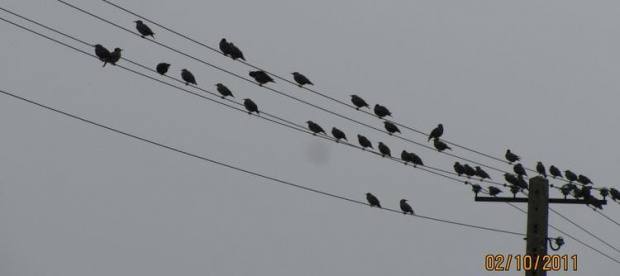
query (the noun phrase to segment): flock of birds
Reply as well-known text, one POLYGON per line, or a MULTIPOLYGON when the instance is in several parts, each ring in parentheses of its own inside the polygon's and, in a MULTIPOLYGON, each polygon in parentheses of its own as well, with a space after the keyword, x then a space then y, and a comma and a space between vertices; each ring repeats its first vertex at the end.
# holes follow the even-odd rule
MULTIPOLYGON (((553 178, 567 179, 569 183, 562 186, 560 190, 565 197, 572 193, 575 198, 582 198, 599 208, 603 209, 591 194, 592 187, 587 185, 593 184, 589 178, 581 174, 577 175, 569 170, 564 170, 564 177, 558 168, 552 165, 548 170, 553 178), (580 189, 574 182, 582 184, 580 189)), ((528 189, 528 184, 524 177, 528 174, 521 163, 517 163, 512 167, 515 174, 505 173, 504 178, 510 185, 512 193, 516 195, 518 191, 528 189)), ((486 179, 491 179, 490 175, 479 166, 472 167, 467 164, 462 164, 455 162, 453 167, 458 176, 465 176, 470 179, 476 176, 482 181, 486 179)), ((117 47, 111 52, 99 43, 95 47, 95 54, 102 61, 104 66, 109 63, 115 65, 121 58, 122 49, 117 47)), ((428 142, 433 141, 433 146, 440 152, 452 149, 440 139, 444 132, 443 124, 439 124, 429 133, 428 142)), ((246 61, 243 53, 237 46, 223 38, 218 45, 224 55, 230 57, 234 60, 240 59, 246 61)), ((401 158, 405 165, 410 163, 415 167, 419 165, 424 166, 422 159, 415 153, 404 150, 401 153, 401 158)), ((261 86, 271 82, 275 83, 275 80, 262 70, 248 72, 250 76, 261 86)), ((140 20, 135 21, 137 30, 144 39, 149 36, 154 39, 154 32, 140 20)), ((181 69, 181 77, 186 85, 197 85, 195 76, 188 69, 181 69)), ((374 114, 381 119, 392 115, 388 108, 379 104, 375 104, 373 110, 374 114)), ((300 88, 305 85, 314 85, 307 77, 298 72, 292 72, 293 78, 300 88)), ((370 109, 369 104, 364 99, 357 95, 350 95, 352 103, 357 110, 365 107, 370 109)), ((613 200, 620 201, 620 191, 613 189, 601 188, 600 192, 603 197, 610 196, 613 200)), ((243 103, 249 114, 255 113, 260 114, 257 104, 247 97, 243 103)), ((234 97, 232 91, 222 83, 217 83, 215 85, 223 100, 227 96, 234 97)), ((310 131, 315 135, 322 133, 327 136, 325 130, 318 124, 310 120, 306 122, 310 131)), ((348 142, 345 132, 333 126, 331 133, 337 143, 343 140, 348 142)), ((379 142, 377 147, 382 157, 392 157, 390 148, 384 142, 379 142)), ((362 149, 370 148, 374 150, 372 143, 369 139, 358 133, 358 142, 362 149)), ((384 127, 388 134, 401 133, 400 129, 392 122, 385 120, 384 127)), ((408 204, 406 199, 400 199, 400 208, 404 214, 415 215, 412 207, 408 204)), ((370 206, 382 208, 378 198, 370 193, 366 193, 366 198, 370 206)), ((171 64, 163 62, 156 65, 156 71, 162 75, 166 75, 171 64)), ((520 161, 520 157, 507 149, 505 157, 510 164, 520 161)), ((545 166, 539 161, 535 170, 547 179, 547 172, 545 166)), ((495 196, 503 191, 493 186, 488 186, 488 195, 495 196)), ((473 190, 476 194, 482 190, 481 185, 473 184, 473 190)))

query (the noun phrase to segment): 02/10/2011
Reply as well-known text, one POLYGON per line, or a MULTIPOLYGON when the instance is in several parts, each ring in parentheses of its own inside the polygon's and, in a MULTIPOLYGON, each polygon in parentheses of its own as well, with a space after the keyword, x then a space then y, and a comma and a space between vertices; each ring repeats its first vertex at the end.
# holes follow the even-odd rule
POLYGON ((485 269, 488 271, 509 271, 513 263, 514 263, 516 271, 527 270, 536 270, 540 267, 542 270, 549 271, 577 271, 577 255, 554 255, 532 256, 528 255, 496 254, 497 255, 489 254, 485 256, 485 269))

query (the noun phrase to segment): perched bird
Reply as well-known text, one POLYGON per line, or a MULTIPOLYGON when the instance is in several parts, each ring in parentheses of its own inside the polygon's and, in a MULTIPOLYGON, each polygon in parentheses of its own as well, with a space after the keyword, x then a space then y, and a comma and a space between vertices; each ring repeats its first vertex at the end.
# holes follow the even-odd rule
POLYGON ((583 175, 579 174, 581 175, 578 175, 578 182, 584 185, 591 184, 593 184, 591 180, 587 177, 583 175))
POLYGON ((246 61, 242 52, 235 44, 231 42, 229 43, 230 49, 230 55, 233 60, 240 59, 246 61))
POLYGON ((246 109, 247 111, 248 109, 248 114, 252 114, 250 113, 255 112, 258 114, 260 114, 260 113, 256 104, 251 100, 246 98, 245 100, 244 98, 244 105, 246 109))
POLYGON ((275 82, 266 72, 262 71, 251 71, 250 70, 249 75, 255 79, 255 81, 259 83, 259 86, 261 86, 269 82, 275 82))
POLYGON ((145 24, 140 20, 138 20, 133 22, 137 23, 136 24, 136 28, 143 38, 147 37, 145 36, 152 36, 150 37, 154 38, 154 32, 145 24))
POLYGON ((400 207, 403 212, 403 214, 407 214, 408 213, 412 215, 414 215, 415 214, 411 206, 408 204, 406 199, 401 199, 400 202, 400 207))
POLYGON ((522 175, 518 175, 517 178, 518 182, 518 186, 522 189, 528 189, 528 183, 524 178, 522 175))
POLYGON ((409 153, 410 157, 409 157, 411 161, 414 165, 414 167, 418 167, 416 166, 419 165, 424 166, 422 159, 417 155, 414 153, 413 152, 409 153))
POLYGON ((505 157, 509 162, 511 164, 520 160, 520 157, 513 153, 508 149, 507 150, 505 156, 505 157))
POLYGON ((389 147, 384 144, 381 142, 379 142, 378 147, 380 154, 381 152, 382 157, 388 156, 391 157, 391 153, 389 147))
POLYGON ((460 176, 465 173, 465 169, 464 168, 459 162, 455 162, 453 166, 454 167, 454 171, 459 175, 457 176, 460 176))
POLYGON ((483 170, 480 166, 476 166, 475 168, 476 172, 476 175, 480 177, 481 179, 482 180, 486 178, 491 179, 488 173, 483 170))
POLYGON ((194 76, 193 75, 190 71, 186 69, 182 69, 181 76, 183 80, 184 80, 186 85, 192 84, 197 85, 197 83, 194 76))
POLYGON ((381 206, 379 200, 375 196, 370 193, 366 193, 366 198, 368 202, 371 207, 376 207, 381 208, 381 206))
POLYGON ((493 186, 489 186, 488 188, 490 197, 491 196, 495 196, 503 191, 500 190, 500 189, 493 186))
POLYGON ((331 132, 334 138, 336 138, 336 142, 339 142, 340 139, 343 139, 348 141, 344 132, 340 130, 335 127, 333 127, 331 132))
POLYGON ((391 122, 387 121, 384 121, 384 126, 387 131, 388 131, 389 135, 392 135, 396 132, 401 133, 399 129, 396 125, 391 122))
POLYGON ((464 164, 463 166, 465 175, 469 178, 470 178, 476 175, 476 170, 467 164, 464 164))
POLYGON ((327 135, 326 133, 321 126, 311 121, 307 121, 308 127, 313 133, 313 135, 316 135, 318 133, 323 133, 323 134, 327 135))
POLYGON ((358 141, 360 145, 360 147, 361 145, 364 151, 366 147, 367 149, 368 147, 374 149, 374 147, 372 145, 371 141, 364 136, 358 134, 357 137, 358 137, 358 141))
POLYGON ((303 87, 302 86, 307 84, 309 85, 313 85, 313 84, 308 78, 301 74, 297 72, 292 72, 294 73, 290 73, 294 76, 294 79, 298 84, 299 87, 303 87))
POLYGON ((438 126, 430 132, 429 136, 428 137, 428 141, 429 141, 434 138, 438 138, 442 136, 444 131, 443 126, 442 124, 438 124, 438 126))
MULTIPOLYGON (((108 59, 110 55, 110 52, 105 47, 100 44, 96 44, 95 47, 95 52, 96 56, 101 60, 99 61, 107 62, 108 59)), ((105 64, 104 65, 105 67, 105 64)))
POLYGON ((514 175, 509 173, 505 173, 504 176, 505 179, 508 183, 513 185, 514 186, 520 186, 520 184, 518 178, 514 175))
POLYGON ((360 97, 356 95, 350 95, 351 97, 351 102, 356 106, 356 110, 359 110, 359 108, 364 107, 370 108, 369 107, 369 106, 365 101, 365 100, 360 97))
POLYGON ((436 149, 440 152, 441 152, 447 149, 451 149, 446 143, 440 140, 438 139, 440 138, 434 138, 434 144, 433 144, 436 149))
POLYGON ((556 176, 557 177, 563 178, 562 173, 558 168, 552 165, 551 167, 550 165, 549 171, 555 180, 556 176))
POLYGON ((547 178, 546 170, 543 164, 539 161, 537 164, 536 169, 538 173, 542 175, 546 178, 547 178))
POLYGON ((217 83, 215 86, 217 87, 217 91, 222 95, 221 97, 223 100, 226 96, 230 96, 234 98, 234 96, 230 90, 230 89, 225 86, 225 85, 221 83, 217 83))
POLYGON ((524 168, 521 163, 517 163, 517 164, 513 166, 513 171, 518 175, 527 175, 527 174, 524 168))
POLYGON ((482 189, 482 187, 480 185, 476 184, 472 184, 472 191, 477 195, 482 189))
POLYGON ((159 74, 164 75, 167 73, 170 66, 170 64, 166 63, 160 63, 156 66, 156 70, 159 74))
POLYGON ((404 149, 401 153, 401 158, 404 162, 404 163, 406 166, 408 162, 412 162, 411 157, 411 155, 405 150, 404 149))
POLYGON ((569 170, 565 170, 564 174, 565 176, 569 181, 569 183, 572 183, 574 181, 578 181, 578 176, 574 173, 569 170))
POLYGON ((614 188, 610 188, 609 191, 609 193, 611 197, 614 201, 616 201, 620 202, 620 191, 614 188))
POLYGON ((110 53, 108 57, 105 61, 103 66, 107 65, 105 64, 108 63, 115 65, 119 61, 121 57, 121 53, 122 49, 117 47, 114 51, 110 53))
POLYGON ((219 47, 222 53, 226 56, 232 55, 232 49, 230 45, 225 38, 222 38, 219 44, 219 47))
POLYGON ((380 118, 384 118, 382 117, 388 116, 392 117, 392 115, 390 111, 384 106, 377 104, 374 107, 374 113, 380 118))

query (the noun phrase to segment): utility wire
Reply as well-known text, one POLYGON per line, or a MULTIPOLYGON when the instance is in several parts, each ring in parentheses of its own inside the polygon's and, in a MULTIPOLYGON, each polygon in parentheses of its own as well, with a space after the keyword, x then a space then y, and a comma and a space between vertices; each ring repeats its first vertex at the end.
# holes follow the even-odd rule
POLYGON ((562 218, 575 226, 581 230, 585 232, 599 241, 611 248, 615 251, 619 253, 620 253, 620 250, 619 250, 613 246, 589 231, 565 216, 554 210, 553 208, 549 207, 549 211, 550 210, 554 213, 562 218))

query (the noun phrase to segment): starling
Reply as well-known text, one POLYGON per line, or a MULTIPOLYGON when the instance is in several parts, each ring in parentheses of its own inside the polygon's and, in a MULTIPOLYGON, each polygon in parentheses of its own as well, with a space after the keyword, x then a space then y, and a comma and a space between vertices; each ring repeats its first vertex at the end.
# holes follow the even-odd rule
POLYGON ((134 21, 136 24, 136 28, 143 38, 144 38, 147 36, 151 36, 154 40, 154 32, 145 24, 140 20, 134 21))
POLYGON ((476 175, 476 170, 467 164, 464 164, 463 166, 465 175, 469 178, 470 178, 476 175))
POLYGON ((323 130, 321 126, 311 121, 307 121, 308 127, 313 133, 313 135, 315 135, 322 132, 323 134, 327 135, 325 131, 323 130))
POLYGON ((518 163, 517 164, 513 166, 513 171, 518 175, 527 175, 527 174, 522 164, 518 163))
POLYGON ((587 177, 583 175, 579 174, 581 175, 578 175, 578 182, 584 185, 591 184, 593 184, 591 180, 587 177))
POLYGON ((391 153, 389 147, 384 144, 381 142, 380 141, 378 147, 380 154, 381 152, 382 157, 388 156, 391 157, 391 153))
POLYGON ((491 196, 495 196, 503 191, 500 190, 500 189, 493 186, 489 186, 488 188, 490 197, 491 196))
POLYGON ((358 137, 358 141, 363 150, 365 150, 365 148, 369 147, 373 149, 375 148, 372 145, 371 141, 364 136, 358 134, 357 137, 358 137))
POLYGON ((195 78, 192 73, 188 70, 186 69, 182 69, 181 76, 183 80, 184 80, 186 85, 192 84, 197 85, 195 78))
POLYGON ((374 107, 374 113, 380 118, 384 118, 382 117, 388 116, 392 117, 392 115, 390 111, 384 106, 377 104, 374 107))
POLYGON ((308 78, 301 74, 297 72, 292 72, 294 73, 290 73, 294 76, 294 79, 298 84, 299 87, 303 87, 302 86, 307 84, 309 85, 313 85, 313 84, 308 78))
POLYGON ((366 193, 366 198, 371 208, 372 207, 376 207, 381 208, 381 206, 379 200, 375 196, 370 193, 366 193))
POLYGON ((508 148, 505 155, 505 157, 509 162, 511 165, 514 161, 515 162, 520 160, 520 157, 513 153, 512 153, 508 148))
POLYGON ((230 42, 229 44, 231 52, 230 51, 230 55, 233 60, 240 59, 246 61, 242 52, 234 43, 230 42))
POLYGON ((117 47, 114 51, 110 53, 108 57, 105 61, 103 66, 107 65, 105 64, 108 63, 115 65, 119 61, 121 57, 121 53, 122 49, 117 47))
POLYGON ((434 138, 438 138, 441 137, 444 131, 443 126, 442 124, 438 124, 438 126, 434 129, 431 132, 428 137, 428 141, 429 141, 434 138))
POLYGON ((520 186, 520 185, 519 181, 515 175, 509 173, 505 173, 504 176, 505 179, 508 183, 513 185, 514 186, 520 186))
POLYGON ((459 162, 455 162, 453 166, 454 167, 454 171, 459 175, 457 176, 460 176, 465 173, 465 169, 464 168, 459 162))
POLYGON ((166 63, 160 63, 156 66, 156 70, 159 74, 164 75, 167 73, 170 66, 170 64, 166 63))
POLYGON ((262 71, 250 71, 249 75, 255 79, 255 81, 259 83, 259 86, 261 86, 269 82, 275 82, 266 72, 262 71))
POLYGON ((225 85, 221 83, 218 83, 214 86, 217 86, 217 91, 222 95, 221 97, 223 100, 226 96, 230 96, 234 98, 234 96, 230 90, 230 89, 225 86, 225 85))
POLYGON ((248 99, 244 99, 244 105, 246 109, 247 111, 248 109, 248 114, 252 114, 250 113, 255 112, 258 114, 260 114, 260 113, 256 104, 252 100, 248 99))
POLYGON ((336 138, 336 142, 339 142, 340 139, 343 139, 348 141, 344 132, 340 130, 335 127, 333 127, 331 132, 332 132, 333 137, 336 138))
POLYGON ((518 175, 517 178, 518 182, 518 186, 522 189, 528 189, 528 183, 524 178, 522 175, 518 175))
POLYGON ((232 56, 232 49, 230 45, 225 38, 222 38, 219 44, 219 47, 222 53, 226 56, 232 56))
POLYGON ((480 166, 476 166, 475 168, 476 172, 476 175, 480 177, 481 179, 482 180, 486 178, 491 179, 487 172, 484 171, 480 166))
POLYGON ((556 176, 557 177, 563 178, 562 175, 561 171, 556 167, 552 165, 551 167, 550 165, 549 171, 555 180, 556 176))
POLYGON ((434 147, 440 152, 441 152, 447 149, 451 149, 446 143, 440 140, 438 139, 440 138, 435 138, 434 141, 434 147))
POLYGON ((407 214, 408 213, 412 215, 414 215, 415 214, 411 206, 408 204, 406 199, 401 199, 400 202, 400 207, 403 212, 403 214, 407 214))
POLYGON ((356 106, 356 110, 359 110, 359 108, 364 107, 370 108, 369 107, 369 106, 365 101, 365 100, 360 97, 356 95, 350 95, 351 97, 351 102, 356 106))
POLYGON ((424 166, 422 159, 417 155, 414 153, 413 152, 409 153, 410 157, 409 157, 411 161, 414 165, 414 167, 418 167, 416 166, 419 165, 424 166))
POLYGON ((404 163, 406 166, 408 162, 412 162, 411 155, 405 150, 404 149, 401 153, 401 158, 404 162, 404 163))
POLYGON ((578 181, 578 176, 574 173, 569 170, 565 170, 564 174, 565 176, 569 181, 569 183, 572 183, 574 181, 578 181))
POLYGON ((396 132, 401 133, 399 129, 396 125, 391 122, 387 121, 384 121, 384 126, 387 131, 388 131, 389 135, 392 135, 396 132))
POLYGON ((614 201, 616 201, 620 202, 620 191, 618 191, 618 190, 614 188, 610 188, 609 192, 611 197, 614 201))
MULTIPOLYGON (((96 46, 95 44, 95 52, 100 61, 107 62, 108 58, 109 58, 110 54, 109 50, 108 50, 103 46, 101 44, 97 44, 96 46)), ((105 64, 104 65, 105 67, 105 64)))
POLYGON ((546 178, 547 178, 546 170, 543 164, 539 161, 537 164, 536 169, 538 173, 542 175, 546 178))

